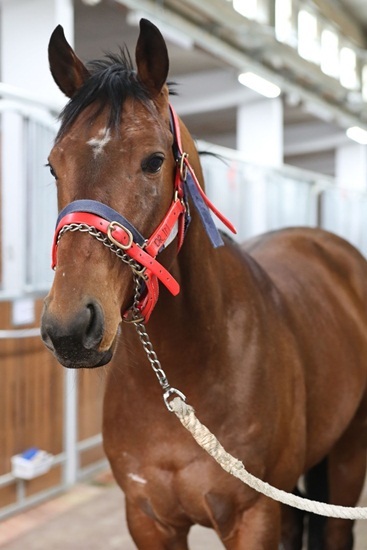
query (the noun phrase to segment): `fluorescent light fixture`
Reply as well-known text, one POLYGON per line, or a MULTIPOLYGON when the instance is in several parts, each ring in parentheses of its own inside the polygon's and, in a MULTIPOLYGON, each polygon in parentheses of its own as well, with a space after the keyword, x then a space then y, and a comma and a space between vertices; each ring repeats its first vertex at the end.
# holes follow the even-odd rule
POLYGON ((255 19, 257 14, 257 0, 233 0, 233 8, 236 12, 245 17, 251 19, 255 19))
POLYGON ((281 92, 280 87, 265 79, 252 72, 241 73, 238 77, 238 81, 243 85, 249 88, 266 97, 271 98, 275 98, 279 96, 281 92))
POLYGON ((275 0, 275 31, 277 40, 283 42, 288 43, 292 45, 294 37, 293 20, 293 5, 292 0, 275 0))
POLYGON ((347 129, 346 133, 347 137, 356 142, 363 145, 367 145, 367 131, 360 127, 356 126, 347 129))
POLYGON ((324 29, 321 34, 321 70, 326 74, 333 77, 339 77, 339 39, 337 34, 332 30, 328 29, 324 29))
POLYGON ((318 39, 318 22, 316 16, 306 10, 300 10, 298 14, 298 54, 305 59, 316 63, 319 62, 320 50, 318 39))
POLYGON ((356 52, 350 47, 342 47, 340 51, 340 82, 344 87, 352 90, 358 88, 357 65, 357 59, 356 52))

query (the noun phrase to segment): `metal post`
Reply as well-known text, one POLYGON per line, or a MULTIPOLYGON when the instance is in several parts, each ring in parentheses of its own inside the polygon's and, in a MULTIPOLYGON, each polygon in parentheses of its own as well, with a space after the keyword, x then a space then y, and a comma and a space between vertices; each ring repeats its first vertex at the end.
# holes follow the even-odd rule
POLYGON ((23 199, 25 192, 24 133, 23 120, 21 116, 14 112, 7 112, 2 114, 1 121, 2 138, 1 153, 2 199, 2 220, 1 224, 2 244, 2 288, 14 296, 19 295, 23 289, 25 276, 25 242, 24 237, 26 233, 25 220, 25 203, 23 199))
POLYGON ((78 436, 77 415, 78 392, 77 383, 78 379, 77 375, 77 371, 69 369, 65 369, 64 388, 64 443, 65 459, 66 457, 64 468, 64 484, 69 487, 76 483, 79 463, 78 457, 77 440, 78 436))

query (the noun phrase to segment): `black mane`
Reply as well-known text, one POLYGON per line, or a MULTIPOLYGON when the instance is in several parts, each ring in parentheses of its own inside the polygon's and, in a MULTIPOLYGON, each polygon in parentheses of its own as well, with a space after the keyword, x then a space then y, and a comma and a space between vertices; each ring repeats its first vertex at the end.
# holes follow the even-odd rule
POLYGON ((111 109, 107 123, 108 128, 117 128, 120 123, 123 104, 127 98, 134 98, 148 105, 149 101, 149 94, 138 78, 133 66, 130 55, 126 48, 122 48, 118 54, 107 53, 104 59, 92 61, 87 64, 87 68, 91 75, 67 104, 61 113, 61 126, 58 134, 58 138, 71 126, 82 111, 92 103, 96 102, 96 109, 92 116, 94 120, 108 104, 111 109))

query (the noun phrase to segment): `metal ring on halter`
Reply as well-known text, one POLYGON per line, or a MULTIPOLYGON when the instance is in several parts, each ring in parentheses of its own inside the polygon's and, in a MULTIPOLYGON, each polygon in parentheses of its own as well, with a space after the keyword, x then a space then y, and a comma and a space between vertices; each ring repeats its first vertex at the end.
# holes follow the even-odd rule
POLYGON ((114 245, 123 250, 127 250, 132 247, 133 241, 133 236, 130 230, 129 230, 121 224, 115 221, 111 221, 107 229, 107 234, 108 238, 114 245), (125 231, 129 238, 129 242, 125 245, 116 240, 112 235, 112 233, 115 227, 117 227, 125 231))
POLYGON ((136 267, 132 265, 130 266, 134 274, 136 274, 139 278, 140 276, 143 280, 147 280, 148 278, 148 277, 145 273, 146 269, 148 269, 144 266, 142 266, 139 268, 136 267))
POLYGON ((141 315, 140 317, 134 317, 135 313, 131 313, 132 317, 122 317, 122 321, 125 323, 129 324, 133 324, 135 325, 138 323, 143 323, 145 319, 144 320, 144 316, 141 315))
POLYGON ((182 181, 186 181, 187 175, 187 171, 188 169, 185 161, 188 159, 188 153, 183 152, 179 160, 179 164, 180 176, 182 181))

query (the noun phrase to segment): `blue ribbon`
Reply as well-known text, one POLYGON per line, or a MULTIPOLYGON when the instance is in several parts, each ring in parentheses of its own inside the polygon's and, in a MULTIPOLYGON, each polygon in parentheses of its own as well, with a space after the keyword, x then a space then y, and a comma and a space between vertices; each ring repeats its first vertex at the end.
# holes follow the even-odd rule
POLYGON ((213 220, 209 209, 203 199, 189 170, 188 169, 187 177, 185 183, 185 185, 189 193, 195 207, 201 219, 202 223, 211 242, 214 248, 217 248, 224 245, 224 243, 218 229, 215 224, 213 220))

